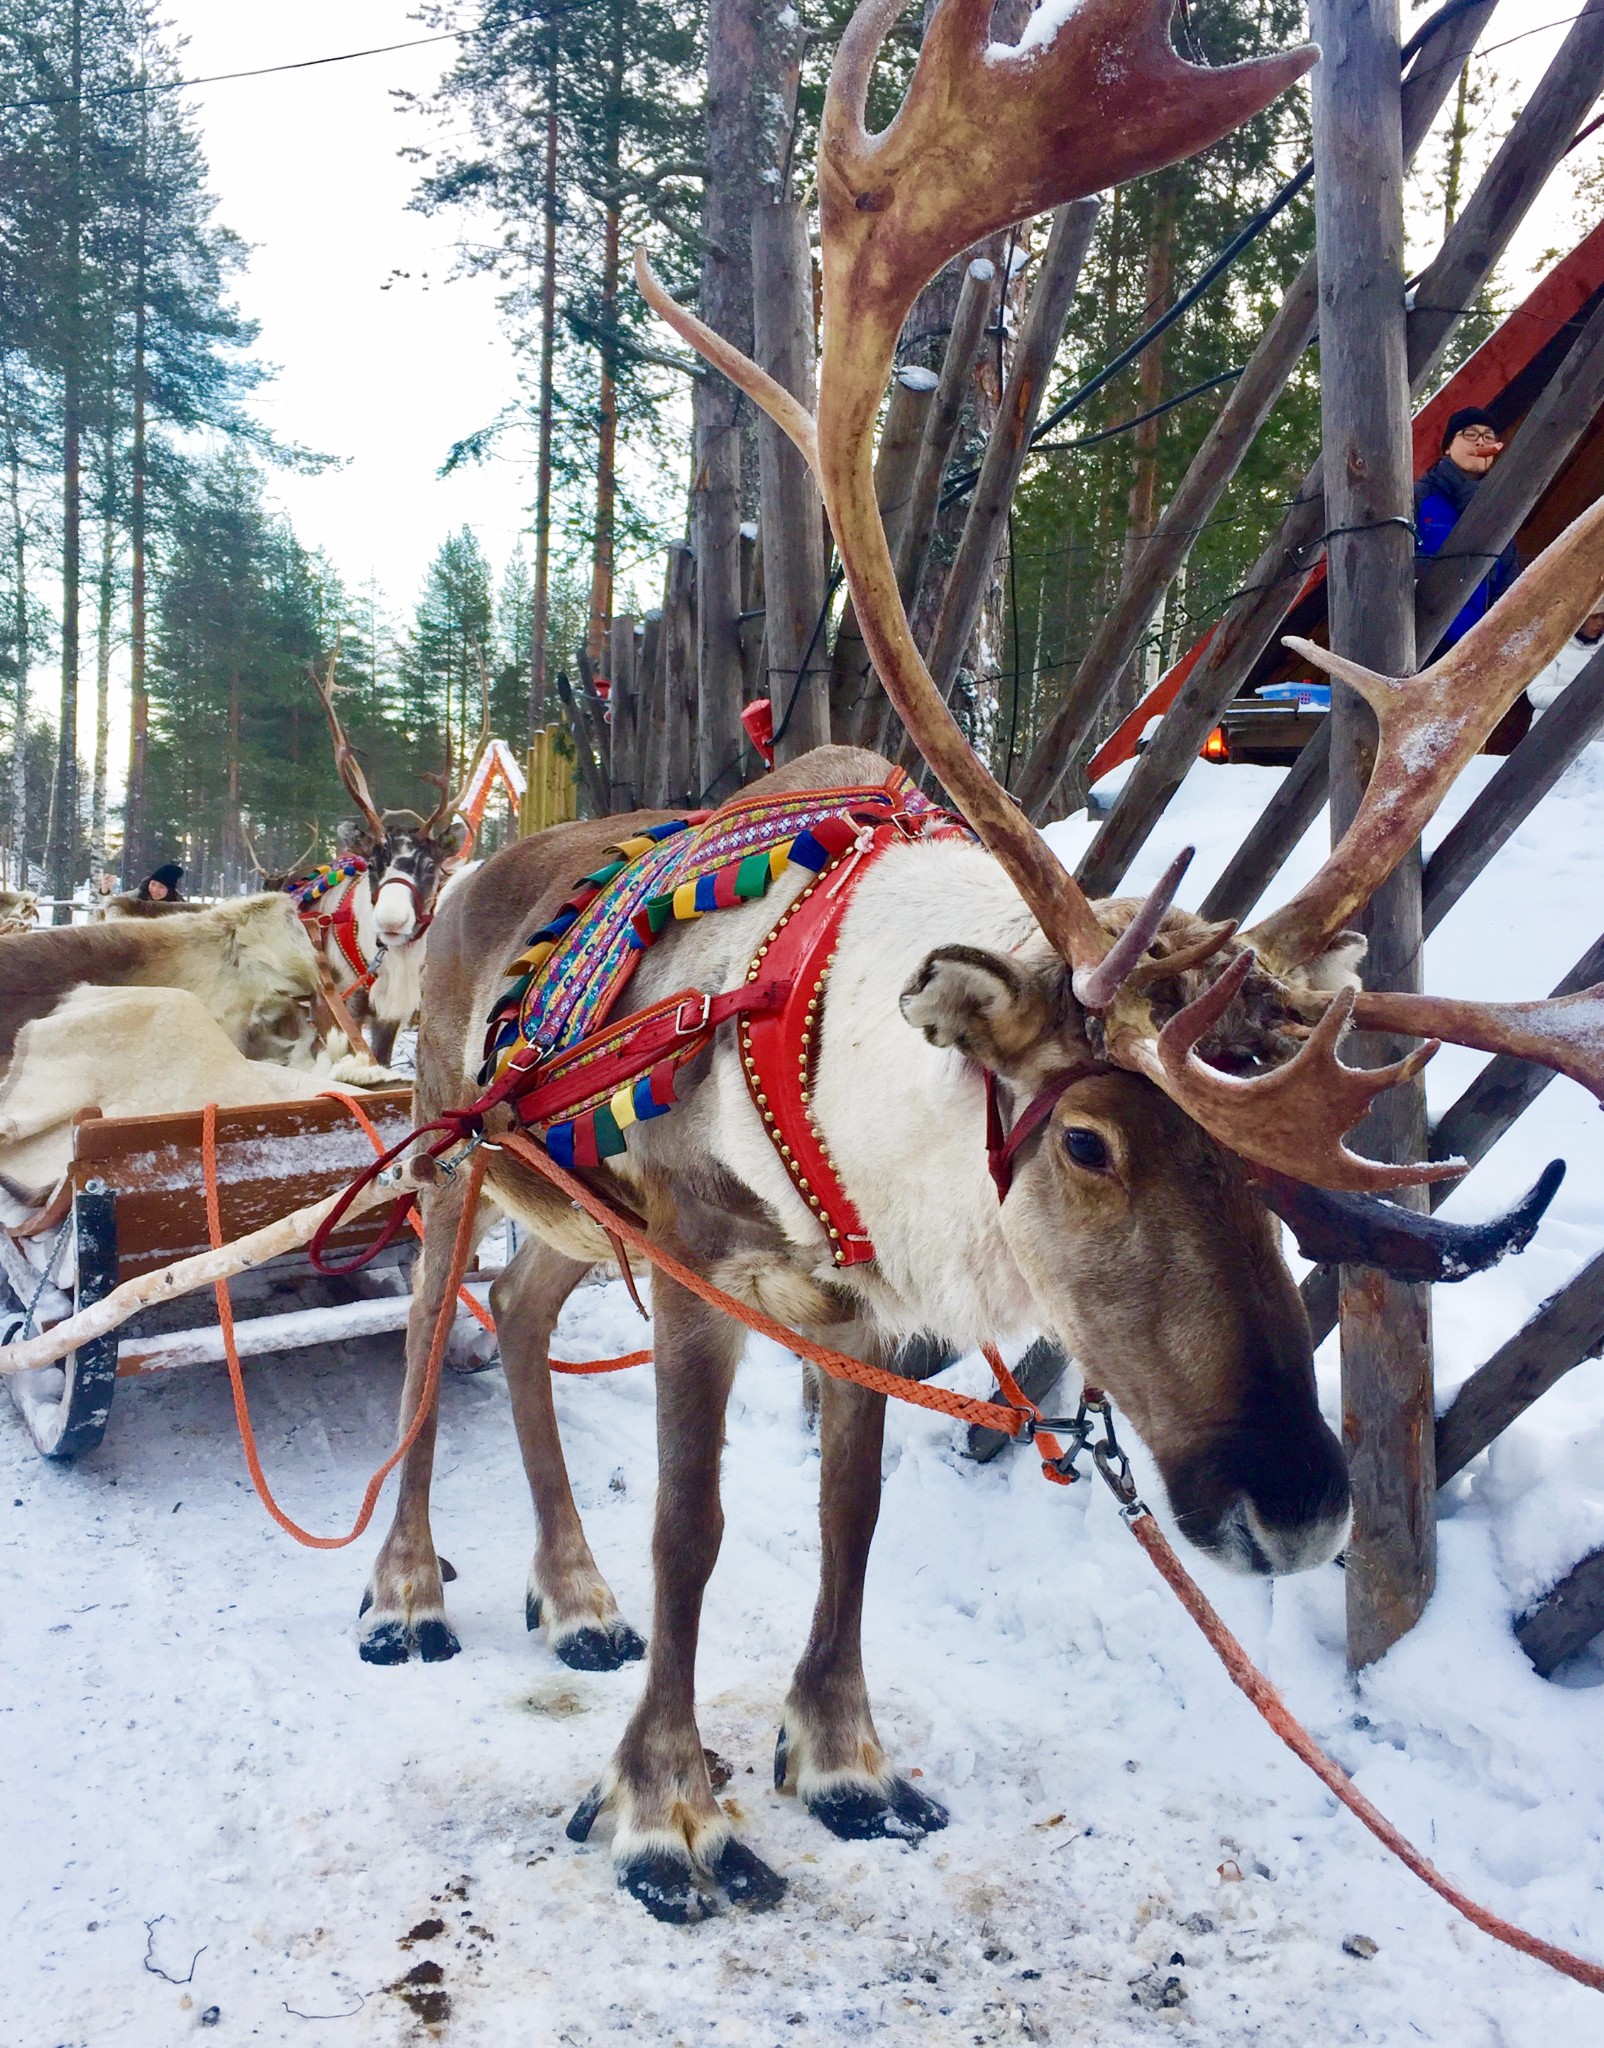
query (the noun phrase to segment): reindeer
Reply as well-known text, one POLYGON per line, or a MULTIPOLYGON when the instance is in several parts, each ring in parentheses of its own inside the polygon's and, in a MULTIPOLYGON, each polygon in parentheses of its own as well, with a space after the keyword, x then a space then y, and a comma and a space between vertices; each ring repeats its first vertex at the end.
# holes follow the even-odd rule
MULTIPOLYGON (((1604 577, 1604 506, 1583 516, 1452 651, 1413 679, 1376 677, 1311 646, 1299 651, 1365 693, 1381 721, 1377 765, 1353 825, 1315 880, 1244 936, 1173 907, 1180 862, 1146 902, 1089 900, 966 744, 919 657, 903 611, 873 491, 871 431, 905 313, 940 265, 1001 227, 1201 149, 1261 108, 1315 60, 1309 48, 1215 71, 1186 66, 1168 46, 1168 0, 1086 0, 1030 47, 988 50, 990 0, 940 0, 899 115, 876 137, 862 125, 870 67, 901 0, 864 0, 838 47, 821 129, 823 345, 817 418, 636 272, 654 308, 785 428, 817 476, 863 632, 890 700, 980 842, 909 837, 840 879, 850 896, 814 993, 805 1111, 874 1255, 852 1259, 798 1187, 728 1026, 681 1075, 676 1112, 639 1125, 589 1181, 643 1218, 653 1239, 737 1298, 854 1357, 883 1362, 903 1335, 928 1328, 963 1348, 1009 1332, 1052 1331, 1133 1421, 1186 1539, 1230 1568, 1262 1574, 1310 1569, 1339 1553, 1350 1525, 1345 1455, 1318 1408, 1308 1325, 1280 1248, 1278 1210, 1320 1237, 1323 1256, 1448 1278, 1469 1242, 1378 1197, 1461 1170, 1453 1163, 1384 1164, 1358 1157, 1343 1140, 1376 1097, 1417 1072, 1434 1044, 1372 1071, 1344 1065, 1337 1047, 1349 1026, 1523 1053, 1604 1090, 1604 988, 1557 1002, 1487 1006, 1359 989, 1363 941, 1348 924, 1413 843, 1453 777, 1583 614, 1604 577)), ((615 1754, 568 1824, 576 1840, 609 1814, 619 1883, 661 1920, 693 1921, 717 1903, 773 1904, 784 1881, 735 1836, 711 1789, 694 1712, 695 1655, 702 1593, 719 1551, 723 1413, 745 1333, 661 1271, 653 1286, 660 1471, 653 1544, 656 1590, 646 1684, 615 1754)), ((881 1486, 882 1398, 831 1378, 820 1416, 822 1577, 812 1629, 783 1706, 774 1777, 839 1837, 919 1839, 947 1815, 888 1760, 874 1727, 859 1651, 863 1582, 881 1486)), ((570 1666, 608 1669, 644 1654, 592 1556, 569 1488, 553 1407, 547 1345, 565 1298, 608 1249, 599 1228, 496 1142, 511 1120, 506 1106, 475 1115, 490 1153, 485 1188, 531 1235, 492 1292, 501 1350, 538 1525, 526 1616, 570 1666)), ((454 896, 432 931, 417 1073, 420 1118, 474 1105, 486 1014, 528 930, 553 916, 574 877, 656 816, 562 826, 497 853, 454 896)), ((363 1656, 377 1663, 454 1655, 429 1517, 432 1418, 406 1461, 396 1511, 364 1597, 363 1656)), ((818 882, 792 874, 763 897, 665 933, 630 983, 631 1003, 738 990, 818 882)), ((462 1172, 429 1191, 401 1414, 414 1414, 466 1194, 462 1172)), ((884 780, 880 757, 828 747, 782 769, 764 788, 846 789, 884 780)), ((1505 1249, 1528 1229, 1543 1192, 1492 1235, 1505 1249)))
POLYGON ((489 680, 481 660, 481 727, 461 783, 453 788, 449 732, 443 773, 424 772, 441 789, 440 801, 426 819, 410 809, 379 812, 335 706, 338 641, 321 677, 310 663, 307 669, 329 721, 338 772, 360 815, 338 827, 336 852, 350 871, 305 907, 306 923, 377 1064, 388 1066, 397 1035, 417 1015, 426 933, 445 887, 462 866, 472 837, 455 819, 490 735, 489 680))

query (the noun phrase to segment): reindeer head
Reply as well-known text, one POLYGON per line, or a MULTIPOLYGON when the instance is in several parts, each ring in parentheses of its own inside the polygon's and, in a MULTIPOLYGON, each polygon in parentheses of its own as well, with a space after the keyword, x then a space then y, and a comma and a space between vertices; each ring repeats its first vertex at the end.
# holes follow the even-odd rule
POLYGON ((457 816, 490 736, 489 677, 480 658, 482 726, 460 785, 452 786, 453 753, 448 729, 444 771, 424 775, 440 788, 440 802, 426 818, 411 810, 377 811, 360 764, 333 703, 339 689, 334 679, 339 643, 337 638, 323 677, 309 664, 309 674, 323 704, 334 741, 336 765, 346 789, 358 806, 359 817, 341 821, 336 832, 337 852, 365 860, 377 938, 387 950, 418 939, 431 920, 442 882, 466 855, 473 835, 457 816))
MULTIPOLYGON (((999 1119, 1013 1122, 1003 1228, 1047 1323, 1061 1330, 1090 1376, 1110 1385, 1155 1453, 1188 1533, 1227 1562, 1271 1572, 1319 1562, 1340 1544, 1347 1508, 1342 1455, 1316 1409, 1308 1330, 1266 1208, 1321 1237, 1321 1254, 1439 1278, 1459 1255, 1434 1224, 1375 1200, 1382 1192, 1459 1173, 1457 1162, 1382 1164, 1357 1157, 1343 1141, 1377 1095, 1417 1073, 1436 1043, 1377 1071, 1348 1068, 1336 1050, 1349 1025, 1440 1036, 1543 1061, 1604 1094, 1604 988, 1555 1003, 1491 1006, 1358 991, 1361 945, 1344 928, 1418 837, 1444 792, 1529 680, 1564 644, 1604 581, 1604 504, 1581 516, 1452 651, 1415 678, 1376 677, 1301 641, 1288 643, 1366 694, 1381 724, 1376 768, 1352 826, 1314 882, 1245 937, 1170 910, 1183 858, 1145 904, 1092 903, 968 746, 924 666, 902 606, 873 488, 873 426, 903 319, 929 277, 987 233, 1200 150, 1261 108, 1315 60, 1310 48, 1214 71, 1185 65, 1168 44, 1169 0, 1086 0, 1015 50, 988 47, 990 0, 940 0, 901 110, 878 136, 862 125, 871 64, 905 0, 864 0, 839 46, 821 129, 823 340, 817 417, 665 296, 638 253, 636 274, 651 305, 787 431, 815 471, 874 668, 911 736, 1035 916, 1041 938, 1015 953, 945 948, 930 955, 903 994, 903 1013, 936 1044, 957 1047, 990 1075, 999 1119)), ((1500 1249, 1527 1234, 1542 1192, 1503 1227, 1500 1249)))

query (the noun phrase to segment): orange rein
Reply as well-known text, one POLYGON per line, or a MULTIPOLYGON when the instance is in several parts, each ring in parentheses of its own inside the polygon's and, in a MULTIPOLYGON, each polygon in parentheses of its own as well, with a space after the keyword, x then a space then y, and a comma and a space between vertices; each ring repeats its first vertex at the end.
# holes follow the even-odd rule
MULTIPOLYGON (((1480 1905, 1447 1879, 1367 1798, 1294 1716, 1276 1687, 1260 1672, 1204 1594, 1128 1482, 1122 1519, 1217 1654, 1229 1677, 1280 1739, 1366 1828, 1436 1895, 1485 1934, 1588 1988, 1604 1992, 1604 1967, 1525 1930, 1480 1905)), ((619 1250, 632 1246, 687 1291, 838 1378, 895 1399, 1017 1437, 1026 1433, 1042 1447, 1044 1475, 1060 1484, 1072 1483, 1074 1475, 1050 1463, 1063 1455, 1054 1437, 1035 1426, 1040 1415, 992 1345, 982 1347, 1008 1406, 916 1382, 814 1343, 739 1302, 685 1265, 627 1217, 519 1133, 509 1132, 490 1142, 551 1182, 604 1228, 619 1250)), ((471 1251, 474 1216, 486 1166, 483 1146, 476 1146, 467 1161, 468 1181, 453 1246, 450 1276, 434 1329, 418 1404, 401 1442, 368 1482, 355 1525, 345 1537, 320 1537, 303 1530, 278 1507, 262 1473, 244 1389, 226 1280, 216 1283, 218 1309, 242 1445, 255 1491, 276 1523, 307 1548, 338 1549, 356 1540, 368 1527, 383 1481, 412 1447, 434 1406, 458 1293, 471 1251)), ((202 1151, 209 1232, 214 1249, 223 1244, 216 1170, 216 1105, 203 1111, 202 1151)), ((646 1352, 584 1366, 558 1366, 569 1372, 609 1372, 650 1358, 646 1352)), ((364 1112, 341 1094, 380 1151, 383 1143, 364 1112)), ((492 1322, 465 1293, 461 1296, 490 1328, 492 1322)))

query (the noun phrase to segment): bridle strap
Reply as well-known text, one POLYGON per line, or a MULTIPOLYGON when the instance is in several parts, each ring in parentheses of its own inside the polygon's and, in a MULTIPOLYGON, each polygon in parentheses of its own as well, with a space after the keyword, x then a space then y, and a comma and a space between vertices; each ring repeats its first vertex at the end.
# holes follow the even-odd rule
POLYGON ((1027 1103, 1016 1119, 1011 1132, 1005 1132, 998 1078, 989 1068, 984 1070, 986 1097, 986 1145, 988 1170, 997 1191, 999 1203, 1005 1200, 1011 1188, 1016 1158, 1023 1147, 1041 1129, 1056 1107, 1063 1093, 1075 1082, 1104 1070, 1098 1064, 1085 1061, 1056 1076, 1027 1103))

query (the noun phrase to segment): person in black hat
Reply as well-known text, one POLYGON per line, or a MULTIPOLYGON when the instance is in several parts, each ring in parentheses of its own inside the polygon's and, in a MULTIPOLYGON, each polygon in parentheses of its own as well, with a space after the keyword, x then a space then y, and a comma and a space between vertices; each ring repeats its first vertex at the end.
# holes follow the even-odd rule
POLYGON ((183 900, 180 894, 179 884, 185 870, 182 864, 168 863, 157 868, 141 884, 136 893, 137 900, 151 902, 178 902, 183 900))
MULTIPOLYGON (((1452 412, 1444 428, 1441 459, 1415 483, 1415 506, 1418 555, 1438 555, 1504 447, 1503 437, 1492 415, 1482 407, 1465 407, 1452 412)), ((1512 542, 1493 562, 1443 636, 1437 651, 1442 652, 1457 642, 1519 575, 1520 559, 1512 542)))

